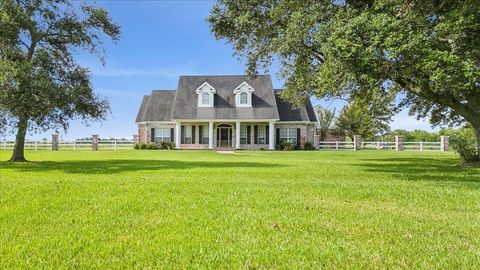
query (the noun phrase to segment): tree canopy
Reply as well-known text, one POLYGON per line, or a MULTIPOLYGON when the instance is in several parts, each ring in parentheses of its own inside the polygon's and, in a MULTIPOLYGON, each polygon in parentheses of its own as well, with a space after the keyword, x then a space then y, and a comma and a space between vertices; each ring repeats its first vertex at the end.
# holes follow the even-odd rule
POLYGON ((86 4, 78 6, 67 0, 2 0, 0 6, 0 109, 2 113, 1 122, 4 128, 8 125, 17 131, 14 152, 11 160, 24 160, 23 148, 27 130, 67 129, 70 119, 103 120, 109 111, 109 102, 95 94, 91 86, 89 71, 76 62, 74 55, 76 49, 81 49, 98 56, 102 64, 105 56, 102 37, 107 36, 115 41, 119 39, 120 27, 112 22, 106 10, 86 4))
POLYGON ((331 126, 334 124, 335 116, 335 109, 322 108, 320 106, 316 108, 316 112, 318 120, 318 126, 320 141, 324 141, 326 137, 328 130, 333 127, 331 126))
POLYGON ((218 0, 212 9, 209 19, 211 29, 217 38, 227 40, 239 55, 247 59, 247 70, 253 76, 259 69, 266 68, 274 61, 279 60, 281 69, 278 75, 286 80, 284 96, 298 102, 313 94, 320 98, 357 95, 361 97, 369 89, 375 88, 385 92, 398 91, 402 100, 401 105, 409 107, 411 114, 421 118, 428 117, 432 125, 459 125, 466 121, 472 125, 477 135, 477 143, 480 147, 480 6, 476 0, 456 1, 431 1, 379 0, 351 1, 309 0, 302 1, 288 0, 254 0, 250 1, 218 0))

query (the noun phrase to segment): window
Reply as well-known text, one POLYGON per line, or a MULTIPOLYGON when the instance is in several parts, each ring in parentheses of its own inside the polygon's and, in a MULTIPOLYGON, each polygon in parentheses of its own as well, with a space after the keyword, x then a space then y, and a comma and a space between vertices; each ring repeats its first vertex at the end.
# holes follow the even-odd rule
POLYGON ((266 142, 266 126, 265 126, 261 125, 263 126, 258 126, 257 143, 260 144, 265 144, 266 142))
POLYGON ((235 95, 235 103, 237 107, 252 107, 252 95, 254 91, 254 90, 249 84, 244 81, 238 86, 233 91, 235 95))
POLYGON ((195 91, 198 96, 198 104, 197 102, 198 107, 214 107, 214 95, 216 94, 216 90, 211 85, 206 82, 205 82, 200 86, 195 90, 195 91))
POLYGON ((208 144, 209 142, 209 134, 208 125, 203 125, 199 127, 200 129, 200 143, 203 144, 208 144))
POLYGON ((247 127, 248 126, 244 125, 240 127, 240 144, 247 144, 247 127))
POLYGON ((293 144, 296 144, 297 142, 297 129, 295 128, 280 128, 280 141, 289 141, 293 144))
POLYGON ((202 92, 202 104, 206 105, 209 104, 210 94, 208 92, 204 92, 203 94, 202 92))
POLYGON ((155 128, 155 142, 165 141, 166 142, 170 142, 171 140, 171 128, 155 128))
POLYGON ((248 94, 246 92, 242 92, 240 95, 240 104, 248 104, 248 94))
POLYGON ((181 143, 184 144, 192 144, 192 126, 190 125, 186 125, 181 127, 181 143))

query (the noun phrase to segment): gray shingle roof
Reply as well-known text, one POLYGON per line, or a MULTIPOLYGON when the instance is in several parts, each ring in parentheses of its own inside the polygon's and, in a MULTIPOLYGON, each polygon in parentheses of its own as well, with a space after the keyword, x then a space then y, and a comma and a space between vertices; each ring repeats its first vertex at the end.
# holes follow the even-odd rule
POLYGON ((153 90, 150 96, 144 96, 139 111, 137 115, 136 122, 150 121, 170 121, 176 119, 273 119, 284 121, 316 121, 315 113, 311 104, 308 100, 304 107, 296 109, 293 108, 292 104, 280 98, 277 92, 273 90, 271 78, 269 75, 260 75, 252 79, 247 76, 181 76, 179 82, 177 90, 153 90), (200 107, 197 106, 197 94, 195 90, 206 81, 216 89, 214 104, 214 108, 200 107), (235 102, 234 89, 245 81, 256 90, 252 93, 252 107, 236 107, 235 102))
POLYGON ((279 118, 274 97, 272 84, 270 76, 266 75, 261 75, 251 79, 247 76, 181 76, 179 82, 173 115, 173 119, 277 119, 279 118), (235 105, 234 89, 244 81, 254 88, 252 96, 252 107, 245 107, 237 108, 235 105), (194 91, 205 82, 209 83, 216 91, 213 108, 197 107, 197 93, 194 91))
POLYGON ((305 104, 305 105, 298 108, 294 108, 293 104, 281 98, 280 93, 281 90, 276 90, 275 95, 277 106, 280 118, 280 121, 305 121, 316 122, 317 120, 316 115, 310 100, 308 99, 305 104))
POLYGON ((172 121, 172 115, 173 107, 175 99, 176 90, 153 90, 150 96, 144 96, 142 102, 140 109, 137 115, 136 122, 151 121, 172 121))

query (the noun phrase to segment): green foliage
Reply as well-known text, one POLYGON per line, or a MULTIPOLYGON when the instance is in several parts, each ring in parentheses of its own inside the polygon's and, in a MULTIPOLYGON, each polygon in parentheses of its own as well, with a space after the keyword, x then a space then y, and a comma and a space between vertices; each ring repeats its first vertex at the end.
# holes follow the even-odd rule
POLYGON ((175 143, 172 141, 162 141, 160 144, 160 149, 162 149, 171 150, 175 148, 175 143))
POLYGON ((316 112, 318 120, 319 127, 318 129, 319 131, 320 141, 324 141, 326 137, 328 131, 332 126, 334 122, 335 118, 335 108, 332 110, 318 106, 316 109, 316 112))
POLYGON ((23 146, 26 130, 35 131, 44 131, 48 129, 67 129, 71 119, 92 120, 104 120, 109 110, 109 101, 94 93, 90 81, 90 74, 87 68, 81 67, 75 60, 75 51, 80 49, 99 56, 103 64, 104 53, 102 36, 106 36, 116 41, 119 37, 119 27, 111 21, 106 10, 85 4, 78 8, 67 0, 21 1, 5 0, 0 2, 0 82, 0 109, 2 113, 1 122, 8 122, 8 126, 17 130, 17 136, 13 160, 23 160, 23 146))
POLYGON ((139 143, 135 144, 134 149, 147 150, 160 150, 158 149, 167 150, 171 150, 175 148, 175 143, 173 142, 160 141, 162 142, 154 143, 149 143, 147 144, 143 143, 139 143))
POLYGON ((440 131, 441 135, 450 137, 450 145, 462 158, 467 163, 480 161, 480 157, 475 153, 478 153, 478 147, 475 142, 475 133, 472 128, 467 126, 459 129, 444 129, 440 131))
POLYGON ((312 142, 308 141, 307 140, 304 144, 304 149, 307 150, 314 150, 315 148, 312 142))
POLYGON ((249 74, 256 74, 259 69, 267 68, 274 60, 281 64, 280 77, 286 81, 283 96, 299 103, 312 94, 320 98, 356 96, 368 101, 368 92, 372 89, 392 94, 402 92, 400 105, 409 107, 411 114, 421 118, 429 117, 432 125, 456 125, 466 121, 472 124, 477 134, 477 144, 480 145, 480 49, 480 6, 477 1, 415 1, 393 0, 363 1, 297 1, 283 0, 273 1, 255 0, 249 1, 217 0, 208 20, 215 36, 232 44, 236 54, 245 58, 249 74))
POLYGON ((438 142, 440 139, 440 134, 436 132, 431 132, 423 130, 412 130, 414 131, 401 130, 397 129, 390 132, 389 133, 382 136, 380 137, 384 141, 393 141, 395 140, 395 136, 402 136, 404 137, 404 141, 409 142, 438 142))
POLYGON ((137 142, 134 146, 135 151, 136 150, 139 150, 140 148, 140 144, 138 143, 137 142))
POLYGON ((283 140, 279 142, 281 150, 285 151, 290 150, 292 150, 294 146, 291 141, 285 140, 283 140))
POLYGON ((365 139, 371 139, 376 135, 381 135, 390 130, 389 124, 396 110, 392 104, 394 95, 388 95, 378 91, 371 91, 366 99, 355 96, 351 98, 349 103, 342 110, 337 118, 335 123, 338 134, 348 136, 352 141, 354 135, 360 135, 365 139))
POLYGON ((374 121, 370 116, 366 102, 362 100, 358 100, 350 103, 343 108, 336 120, 336 126, 338 134, 345 135, 353 141, 353 137, 356 135, 360 135, 365 139, 373 137, 375 134, 375 129, 376 127, 374 121))
POLYGON ((465 162, 469 163, 474 162, 480 162, 480 159, 478 155, 477 156, 478 150, 474 140, 471 140, 465 137, 461 136, 462 137, 457 137, 452 139, 450 143, 451 145, 465 162))
MULTIPOLYGON (((459 160, 454 153, 375 151, 271 151, 241 152, 227 156, 210 151, 170 151, 160 154, 156 151, 28 151, 31 163, 0 163, 0 263, 3 269, 183 269, 290 269, 294 268, 321 269, 473 269, 480 262, 476 248, 480 242, 479 225, 480 168, 457 167, 459 160)), ((1 161, 7 158, 8 154, 0 154, 1 161)))

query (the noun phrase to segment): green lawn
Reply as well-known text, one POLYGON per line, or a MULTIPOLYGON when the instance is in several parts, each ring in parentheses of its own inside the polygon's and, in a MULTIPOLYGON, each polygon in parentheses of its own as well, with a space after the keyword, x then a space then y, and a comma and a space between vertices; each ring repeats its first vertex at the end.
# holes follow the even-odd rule
MULTIPOLYGON (((305 268, 458 269, 480 269, 480 168, 462 168, 456 165, 460 162, 453 153, 387 152, 374 151, 344 152, 266 152, 240 152, 237 156, 205 151, 133 151, 29 151, 26 156, 35 162, 23 164, 0 163, 0 268, 143 268, 203 268, 207 269, 248 268, 286 269, 305 268)), ((10 152, 0 152, 1 161, 9 158, 10 152)))

